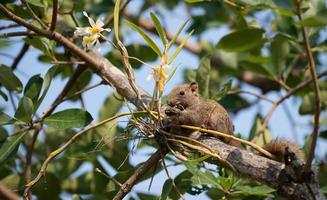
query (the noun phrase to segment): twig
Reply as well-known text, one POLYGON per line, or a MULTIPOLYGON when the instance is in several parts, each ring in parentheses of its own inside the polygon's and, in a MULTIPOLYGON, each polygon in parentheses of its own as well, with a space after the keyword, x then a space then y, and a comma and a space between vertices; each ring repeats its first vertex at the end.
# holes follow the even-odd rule
POLYGON ((5 26, 0 26, 0 31, 6 29, 15 28, 21 26, 19 24, 13 23, 14 24, 3 25, 5 26))
POLYGON ((113 199, 114 200, 119 200, 123 199, 126 195, 132 188, 143 176, 145 174, 153 167, 158 163, 162 156, 163 153, 164 156, 167 152, 167 150, 163 150, 163 152, 162 153, 160 152, 161 150, 159 149, 132 174, 128 179, 121 187, 113 199))
POLYGON ((37 36, 37 34, 33 32, 29 31, 19 31, 15 32, 3 33, 0 34, 0 38, 16 37, 25 36, 37 36))
POLYGON ((25 1, 27 0, 21 0, 21 2, 25 5, 32 15, 35 20, 38 21, 43 28, 46 28, 47 26, 36 14, 30 6, 28 2, 25 1))
POLYGON ((16 69, 19 63, 28 50, 29 48, 29 44, 25 43, 24 44, 22 48, 19 53, 14 60, 11 66, 11 69, 14 70, 16 69))
POLYGON ((105 83, 102 81, 98 83, 90 86, 88 87, 86 87, 78 91, 71 95, 64 98, 63 98, 61 102, 63 102, 74 97, 79 95, 87 91, 97 87, 105 83))
POLYGON ((72 144, 76 141, 83 135, 91 130, 96 128, 117 118, 133 114, 146 113, 145 111, 139 111, 133 113, 129 112, 121 113, 116 115, 112 117, 92 125, 82 131, 79 132, 69 139, 64 145, 57 149, 51 152, 44 162, 43 163, 40 170, 38 174, 32 181, 27 184, 24 193, 24 197, 27 198, 30 191, 33 186, 44 176, 50 161, 63 152, 72 144))
MULTIPOLYGON (((30 145, 28 148, 26 156, 26 161, 24 171, 24 176, 25 182, 26 184, 30 182, 31 172, 32 158, 34 147, 34 145, 37 139, 41 127, 35 129, 33 134, 32 141, 30 145)), ((30 191, 27 195, 30 200, 32 197, 32 195, 30 191)))
POLYGON ((51 24, 49 29, 50 31, 54 31, 56 26, 57 19, 58 5, 58 0, 53 0, 53 3, 52 16, 51 24))
POLYGON ((83 61, 51 61, 51 64, 65 65, 76 64, 80 64, 82 65, 87 64, 83 61))
POLYGON ((95 168, 95 171, 103 175, 110 180, 114 182, 114 184, 115 184, 119 187, 121 187, 123 185, 113 177, 112 177, 109 175, 105 173, 98 168, 95 168))
MULTIPOLYGON (((288 91, 288 93, 287 93, 281 97, 276 101, 274 103, 263 120, 261 128, 259 130, 256 135, 259 135, 263 133, 263 132, 266 128, 271 117, 273 113, 280 103, 281 103, 292 95, 294 94, 311 83, 312 82, 312 78, 310 76, 310 78, 297 85, 297 86, 288 91)), ((318 74, 317 78, 319 78, 323 77, 327 75, 327 71, 321 72, 323 73, 318 74)))
POLYGON ((242 143, 250 146, 264 155, 269 158, 272 159, 274 158, 274 155, 267 151, 255 144, 246 140, 241 139, 236 137, 232 135, 227 134, 217 131, 201 128, 194 126, 184 125, 180 125, 180 127, 192 130, 194 130, 202 132, 209 133, 210 135, 222 137, 229 139, 230 139, 241 142, 242 143))
POLYGON ((231 90, 230 92, 229 90, 227 94, 235 94, 242 93, 251 95, 263 100, 265 100, 271 103, 273 103, 275 102, 264 95, 254 93, 249 91, 241 90, 231 90))
MULTIPOLYGON (((114 18, 114 14, 111 14, 111 15, 107 17, 104 21, 104 27, 106 27, 113 22, 114 18)), ((119 11, 120 14, 126 7, 131 0, 127 0, 120 6, 119 11)))
POLYGON ((20 196, 12 191, 5 185, 0 182, 0 197, 3 197, 4 199, 11 200, 19 200, 21 199, 20 196))
MULTIPOLYGON (((311 170, 311 166, 314 155, 316 145, 318 136, 319 127, 320 109, 321 111, 320 104, 320 91, 319 86, 318 79, 315 67, 315 63, 314 58, 312 53, 308 36, 307 29, 304 25, 301 29, 302 32, 304 45, 306 53, 307 58, 309 63, 309 67, 311 75, 313 81, 315 97, 314 98, 314 122, 313 131, 311 135, 312 138, 308 157, 305 166, 305 170, 308 174, 311 170)), ((297 14, 300 21, 302 21, 302 13, 301 6, 302 0, 297 0, 297 14)))

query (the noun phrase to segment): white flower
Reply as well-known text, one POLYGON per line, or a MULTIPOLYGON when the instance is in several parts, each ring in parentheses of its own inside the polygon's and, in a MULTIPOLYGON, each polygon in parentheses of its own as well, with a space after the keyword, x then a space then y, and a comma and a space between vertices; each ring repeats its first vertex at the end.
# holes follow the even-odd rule
POLYGON ((97 35, 93 35, 87 36, 88 35, 84 36, 83 37, 83 41, 82 43, 83 47, 88 48, 86 49, 90 49, 94 47, 94 45, 96 49, 100 49, 100 43, 98 39, 99 37, 97 35))
POLYGON ((152 79, 156 81, 157 82, 159 82, 166 79, 167 77, 167 71, 170 66, 167 64, 165 64, 161 66, 161 68, 160 70, 160 66, 154 67, 153 66, 151 74, 147 77, 147 80, 151 80, 152 79))
POLYGON ((112 30, 108 28, 103 28, 104 24, 104 22, 98 18, 96 22, 90 17, 88 15, 84 10, 83 12, 84 16, 87 17, 90 25, 90 27, 76 27, 76 29, 74 33, 75 36, 83 36, 83 47, 90 48, 91 48, 95 45, 96 49, 97 48, 101 45, 100 44, 98 39, 102 36, 101 32, 106 31, 106 32, 110 32, 112 30))

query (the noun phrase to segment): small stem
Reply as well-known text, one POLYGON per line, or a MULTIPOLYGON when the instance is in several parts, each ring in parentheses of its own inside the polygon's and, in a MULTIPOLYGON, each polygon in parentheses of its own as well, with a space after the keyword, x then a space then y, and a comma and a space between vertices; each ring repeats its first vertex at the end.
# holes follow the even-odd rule
POLYGON ((15 32, 3 33, 0 34, 0 38, 16 37, 24 36, 28 36, 32 37, 33 36, 37 36, 37 34, 31 31, 19 31, 15 32))
POLYGON ((30 6, 28 2, 25 0, 21 0, 21 2, 25 5, 32 15, 35 20, 38 21, 43 28, 46 28, 47 26, 36 14, 30 6))
POLYGON ((50 31, 54 31, 56 26, 57 19, 58 5, 58 0, 53 0, 53 3, 52 16, 51 24, 49 29, 50 31))
POLYGON ((29 44, 25 43, 24 44, 21 50, 14 60, 11 66, 11 69, 14 70, 16 69, 19 63, 22 59, 28 50, 29 48, 29 44))
POLYGON ((272 159, 273 157, 274 159, 274 155, 267 151, 255 144, 246 140, 241 139, 236 137, 232 135, 227 134, 217 131, 206 129, 201 128, 194 126, 184 125, 180 125, 180 127, 192 130, 195 130, 211 134, 212 135, 222 137, 229 139, 230 139, 241 142, 242 143, 250 146, 258 151, 267 157, 272 159))
MULTIPOLYGON (((34 131, 32 141, 30 145, 28 148, 26 156, 26 161, 24 171, 24 176, 25 182, 26 184, 30 182, 31 172, 32 158, 34 147, 34 145, 37 139, 38 135, 40 131, 40 128, 36 128, 34 131)), ((32 197, 32 195, 30 191, 27 195, 30 200, 32 197)))
MULTIPOLYGON (((257 137, 264 132, 273 113, 278 106, 280 104, 285 100, 300 90, 308 85, 312 82, 312 78, 310 76, 310 78, 304 81, 296 86, 290 90, 276 101, 274 103, 268 112, 268 113, 265 117, 262 123, 262 125, 257 133, 256 132, 257 137)), ((325 71, 317 75, 317 78, 319 78, 323 77, 327 75, 327 71, 325 71)))

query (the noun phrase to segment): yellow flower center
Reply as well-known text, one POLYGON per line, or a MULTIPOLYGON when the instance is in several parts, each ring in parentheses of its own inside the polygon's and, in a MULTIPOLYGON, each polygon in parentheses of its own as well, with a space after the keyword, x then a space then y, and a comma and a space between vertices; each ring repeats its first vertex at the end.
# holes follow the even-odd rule
POLYGON ((93 27, 88 28, 87 32, 88 31, 91 35, 99 34, 101 31, 101 29, 99 27, 95 26, 93 27))
POLYGON ((87 44, 92 43, 95 41, 95 38, 90 36, 84 36, 83 39, 83 43, 87 44))

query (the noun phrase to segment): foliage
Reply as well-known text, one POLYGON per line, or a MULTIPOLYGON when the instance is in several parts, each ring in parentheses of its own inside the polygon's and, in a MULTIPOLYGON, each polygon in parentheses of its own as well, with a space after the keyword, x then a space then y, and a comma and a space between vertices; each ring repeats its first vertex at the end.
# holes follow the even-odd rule
MULTIPOLYGON (((150 109, 157 110, 168 92, 165 88, 168 81, 177 78, 177 67, 190 57, 200 63, 183 69, 184 82, 198 81, 201 95, 219 102, 236 116, 251 109, 256 109, 250 133, 240 131, 241 136, 261 145, 275 134, 264 122, 270 118, 261 109, 260 105, 272 96, 280 97, 311 77, 303 39, 302 27, 308 28, 310 47, 318 75, 326 72, 327 26, 326 2, 322 0, 303 0, 300 8, 303 13, 303 20, 298 19, 297 0, 271 1, 246 0, 234 1, 228 0, 206 1, 202 0, 148 1, 129 2, 125 12, 119 8, 126 1, 116 1, 116 5, 111 1, 100 0, 96 1, 59 1, 58 14, 55 30, 86 51, 84 39, 73 33, 76 27, 85 27, 86 33, 88 23, 82 13, 86 10, 88 20, 92 20, 98 16, 107 16, 99 28, 114 28, 113 35, 99 32, 91 46, 96 42, 101 42, 103 49, 100 53, 118 68, 128 74, 128 63, 132 72, 137 74, 145 68, 151 66, 154 87, 150 109), (179 10, 189 17, 176 24, 179 10), (206 40, 207 33, 221 31, 223 35, 210 35, 214 40, 206 40), (128 57, 124 54, 119 42, 123 42, 128 57), (115 18, 107 24, 109 17, 115 18), (262 128, 264 133, 258 135, 262 128), (176 28, 170 32, 170 27, 176 28)), ((8 26, 14 23, 0 11, 1 30, 0 37, 0 57, 7 57, 7 49, 15 49, 23 44, 31 48, 15 51, 13 63, 0 60, 0 181, 11 190, 23 196, 24 188, 39 172, 47 156, 55 155, 47 167, 45 175, 31 190, 38 199, 57 199, 61 197, 71 199, 112 199, 122 185, 138 168, 140 163, 136 164, 132 161, 135 152, 159 147, 155 140, 150 140, 134 126, 138 122, 148 123, 153 117, 146 113, 137 113, 123 95, 115 92, 107 94, 102 106, 96 111, 90 104, 99 103, 97 97, 107 92, 107 80, 99 81, 98 74, 89 69, 87 64, 61 43, 25 30, 20 26, 13 29, 8 26), (22 56, 26 57, 37 50, 38 60, 34 62, 48 67, 46 73, 31 74, 33 66, 21 62, 22 56), (128 110, 130 117, 115 119, 122 110, 128 110), (92 125, 111 118, 111 120, 93 129, 92 125), (71 142, 64 152, 57 151, 68 143, 71 142), (102 84, 103 91, 93 90, 102 84), (100 93, 89 95, 89 89, 100 93), (86 98, 91 103, 83 105, 86 98), (81 137, 73 138, 80 133, 84 133, 81 137), (14 32, 20 37, 14 39, 14 32), (100 82, 94 85, 94 79, 100 82)), ((206 159, 194 154, 192 159, 181 162, 170 154, 165 159, 169 164, 168 171, 178 165, 183 167, 183 171, 174 177, 166 176, 159 194, 153 195, 146 191, 134 191, 129 199, 179 199, 181 194, 195 195, 204 194, 210 199, 253 199, 278 198, 274 189, 254 181, 237 177, 223 167, 204 164, 206 159)), ((44 28, 40 21, 48 26, 52 21, 53 1, 27 0, 23 4, 8 0, 0 3, 17 15, 40 29, 44 28)), ((313 84, 309 84, 297 92, 291 94, 292 101, 302 104, 287 113, 291 115, 309 116, 315 114, 315 96, 313 84)), ((324 77, 320 77, 319 85, 322 115, 320 121, 319 145, 326 145, 327 131, 327 85, 324 77)), ((327 167, 322 163, 318 175, 322 191, 327 194, 327 167)), ((158 165, 156 169, 146 173, 141 181, 150 180, 166 168, 158 165)), ((304 149, 309 149, 312 123, 308 118, 305 125, 310 128, 305 132, 307 138, 304 149)), ((326 152, 320 152, 318 159, 326 160, 326 152)), ((141 85, 141 81, 145 77, 136 77, 136 85, 141 85)), ((298 125, 294 119, 291 125, 295 129, 298 125)))

